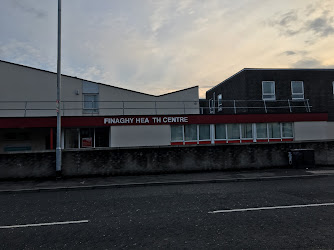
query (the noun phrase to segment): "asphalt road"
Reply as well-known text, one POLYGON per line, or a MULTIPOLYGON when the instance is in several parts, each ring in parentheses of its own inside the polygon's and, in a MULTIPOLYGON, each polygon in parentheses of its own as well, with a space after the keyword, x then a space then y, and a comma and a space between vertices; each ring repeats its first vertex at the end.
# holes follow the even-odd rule
POLYGON ((135 249, 139 248, 150 249, 279 249, 334 249, 334 177, 320 177, 309 179, 301 179, 204 184, 118 188, 87 190, 5 194, 0 194, 0 249, 135 249), (305 207, 293 207, 296 205, 308 205, 305 207), (45 225, 35 225, 40 223, 52 223, 45 225), (255 208, 250 210, 241 210, 237 209, 255 208))

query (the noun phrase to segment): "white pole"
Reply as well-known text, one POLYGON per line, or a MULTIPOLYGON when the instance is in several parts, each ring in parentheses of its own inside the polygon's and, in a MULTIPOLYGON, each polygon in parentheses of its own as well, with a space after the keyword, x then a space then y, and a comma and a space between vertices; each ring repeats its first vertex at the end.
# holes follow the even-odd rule
POLYGON ((57 109, 57 135, 56 156, 56 174, 60 176, 61 170, 62 160, 61 153, 62 155, 61 148, 61 0, 58 0, 58 37, 57 58, 57 99, 56 103, 57 109))

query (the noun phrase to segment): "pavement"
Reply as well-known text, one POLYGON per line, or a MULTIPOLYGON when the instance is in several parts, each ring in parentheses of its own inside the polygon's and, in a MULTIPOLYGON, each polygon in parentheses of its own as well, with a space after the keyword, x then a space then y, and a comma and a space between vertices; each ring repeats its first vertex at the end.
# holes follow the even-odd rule
POLYGON ((318 167, 314 168, 294 169, 289 168, 281 169, 237 171, 225 171, 186 173, 162 174, 147 175, 125 176, 91 177, 72 178, 52 179, 19 180, 9 181, 0 181, 0 193, 25 192, 55 191, 60 190, 92 189, 101 188, 112 188, 141 186, 164 185, 196 184, 203 183, 215 183, 224 182, 247 181, 272 180, 299 178, 325 177, 334 175, 334 167, 318 167))

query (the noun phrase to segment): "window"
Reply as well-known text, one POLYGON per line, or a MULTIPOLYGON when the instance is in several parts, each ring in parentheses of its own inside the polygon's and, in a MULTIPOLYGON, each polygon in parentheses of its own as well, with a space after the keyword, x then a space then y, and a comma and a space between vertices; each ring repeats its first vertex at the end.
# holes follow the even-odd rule
POLYGON ((267 124, 265 123, 260 123, 256 124, 256 130, 257 138, 262 139, 266 139, 268 137, 267 132, 267 124))
POLYGON ((84 100, 83 107, 85 111, 91 113, 89 112, 97 113, 98 111, 98 97, 97 95, 89 94, 84 94, 83 99, 84 97, 84 100))
POLYGON ((293 132, 292 123, 282 123, 282 137, 285 138, 293 138, 293 132))
POLYGON ((217 98, 218 98, 218 111, 222 111, 222 94, 219 94, 217 98))
POLYGON ((81 128, 80 131, 80 137, 81 139, 80 144, 80 148, 89 148, 94 147, 94 129, 92 128, 81 128))
POLYGON ((291 84, 292 99, 304 99, 304 91, 303 82, 301 81, 292 81, 291 84))
POLYGON ((210 125, 206 125, 206 124, 204 125, 198 125, 199 127, 199 140, 210 140, 210 125))
POLYGON ((82 83, 83 103, 83 113, 98 113, 99 106, 98 105, 99 86, 98 84, 86 81, 83 81, 82 83))
POLYGON ((171 128, 171 141, 183 141, 183 125, 172 125, 171 128))
POLYGON ((211 99, 209 101, 209 110, 210 114, 214 113, 214 101, 215 100, 211 99))
POLYGON ((274 100, 276 99, 275 94, 275 82, 273 81, 263 81, 262 84, 262 99, 265 100, 274 100))
POLYGON ((65 143, 65 148, 78 148, 79 133, 79 129, 74 129, 70 128, 72 129, 65 129, 65 133, 64 137, 65 143))
POLYGON ((215 139, 226 139, 226 125, 224 124, 216 124, 215 127, 215 139))
POLYGON ((95 147, 109 147, 109 127, 105 127, 103 128, 95 128, 95 147))
POLYGON ((109 147, 109 132, 110 128, 108 127, 102 127, 98 128, 77 128, 65 129, 65 131, 64 144, 65 148, 84 148, 105 147, 109 147))
POLYGON ((240 139, 240 128, 239 124, 227 124, 227 131, 228 139, 240 139))
POLYGON ((185 125, 184 127, 185 137, 185 141, 197 141, 197 125, 193 125, 194 124, 190 125, 185 125))
POLYGON ((243 139, 249 139, 253 138, 253 133, 251 132, 253 132, 252 128, 252 124, 248 123, 250 124, 241 124, 241 135, 243 139))
POLYGON ((281 138, 280 128, 280 124, 278 123, 270 123, 268 124, 269 138, 281 138))

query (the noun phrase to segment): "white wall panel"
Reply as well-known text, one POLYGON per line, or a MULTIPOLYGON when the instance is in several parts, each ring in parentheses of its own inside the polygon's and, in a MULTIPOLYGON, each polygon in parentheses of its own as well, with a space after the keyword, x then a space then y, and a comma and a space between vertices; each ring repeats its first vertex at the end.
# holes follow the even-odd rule
POLYGON ((295 141, 319 140, 329 140, 334 139, 334 122, 319 121, 319 122, 294 122, 295 141))
POLYGON ((166 145, 170 145, 170 140, 171 136, 170 127, 169 125, 143 125, 139 126, 112 126, 110 132, 110 139, 111 139, 110 143, 111 147, 120 147, 141 146, 153 146, 166 145))

